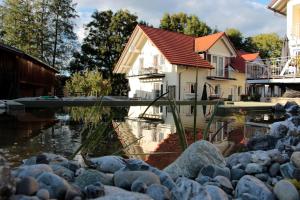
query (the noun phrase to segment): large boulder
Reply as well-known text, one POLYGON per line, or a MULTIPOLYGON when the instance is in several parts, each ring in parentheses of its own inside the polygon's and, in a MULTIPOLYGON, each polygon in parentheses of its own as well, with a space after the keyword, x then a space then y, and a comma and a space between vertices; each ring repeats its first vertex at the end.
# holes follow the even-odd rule
POLYGON ((205 188, 206 190, 209 194, 211 196, 211 200, 228 200, 228 196, 227 195, 223 190, 216 186, 212 185, 206 185, 205 188))
POLYGON ((194 143, 189 146, 176 160, 164 169, 164 171, 168 173, 174 178, 176 178, 180 176, 184 176, 190 178, 196 178, 198 174, 201 170, 204 167, 208 165, 216 165, 220 167, 225 167, 226 163, 225 164, 225 160, 218 150, 214 145, 209 142, 203 140, 194 143))
POLYGON ((296 168, 300 168, 300 152, 294 152, 291 157, 291 159, 290 157, 291 161, 296 168))
POLYGON ((282 180, 277 183, 276 184, 274 188, 274 192, 278 199, 281 200, 299 200, 299 195, 297 190, 294 185, 289 182, 285 180, 282 180))
POLYGON ((102 156, 104 157, 95 158, 91 158, 90 160, 93 165, 95 165, 95 166, 99 171, 107 173, 114 173, 122 168, 126 166, 126 163, 125 163, 123 158, 118 156, 102 156))
POLYGON ((22 178, 30 176, 36 178, 41 174, 45 172, 53 173, 53 171, 51 167, 49 165, 45 164, 37 164, 33 165, 26 165, 22 166, 14 171, 14 175, 17 177, 22 178))
POLYGON ((258 199, 263 200, 275 200, 275 198, 271 190, 261 181, 255 177, 248 175, 244 175, 239 181, 236 187, 235 192, 235 197, 237 198, 241 198, 244 193, 247 193, 257 197, 258 199))

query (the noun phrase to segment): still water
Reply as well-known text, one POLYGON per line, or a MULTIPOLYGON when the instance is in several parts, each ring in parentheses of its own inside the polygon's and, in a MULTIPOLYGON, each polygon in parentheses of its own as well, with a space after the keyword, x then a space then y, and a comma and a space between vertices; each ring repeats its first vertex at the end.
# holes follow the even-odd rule
MULTIPOLYGON (((81 132, 85 123, 91 123, 96 124, 111 118, 113 119, 110 129, 115 129, 98 144, 97 152, 92 152, 98 156, 107 155, 117 152, 126 157, 140 158, 153 165, 159 168, 163 168, 175 159, 180 154, 181 150, 176 132, 176 129, 170 109, 166 106, 155 106, 150 108, 146 113, 142 119, 138 117, 145 111, 146 107, 142 106, 134 106, 132 107, 106 107, 98 112, 88 107, 61 108, 59 109, 39 109, 13 112, 7 113, 3 111, 0 115, 0 154, 4 155, 12 165, 17 165, 30 156, 43 152, 51 152, 64 155, 68 157, 74 153, 85 140, 85 136, 81 132)), ((215 144, 226 157, 235 152, 243 150, 247 140, 257 134, 265 134, 268 130, 267 125, 275 121, 279 121, 284 120, 285 115, 275 115, 266 111, 262 112, 253 111, 249 112, 240 111, 235 113, 218 113, 215 117, 209 129, 209 140, 215 144)), ((195 110, 194 106, 179 106, 181 120, 185 129, 189 143, 193 143, 193 123, 195 110)), ((201 139, 208 122, 213 113, 214 106, 197 106, 197 139, 201 139)))

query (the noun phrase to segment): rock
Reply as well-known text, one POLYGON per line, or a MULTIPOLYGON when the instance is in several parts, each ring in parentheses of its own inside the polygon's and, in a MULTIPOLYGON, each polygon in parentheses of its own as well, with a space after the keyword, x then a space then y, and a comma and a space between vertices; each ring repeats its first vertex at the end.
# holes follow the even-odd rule
POLYGON ((221 167, 225 167, 225 161, 223 157, 218 150, 214 145, 204 140, 201 140, 190 145, 176 160, 164 169, 164 171, 168 173, 174 178, 181 176, 184 176, 190 178, 196 178, 200 170, 204 167, 208 165, 215 165, 221 167))
POLYGON ((293 105, 286 109, 287 112, 294 114, 298 113, 299 109, 299 106, 297 105, 293 105))
POLYGON ((245 193, 241 194, 241 195, 240 199, 243 200, 260 200, 260 199, 253 195, 248 193, 245 193))
POLYGON ((270 166, 269 171, 269 173, 271 177, 275 177, 278 173, 280 170, 280 164, 278 163, 274 163, 270 166))
POLYGON ((274 188, 274 192, 278 199, 281 200, 299 200, 299 195, 297 190, 294 185, 289 182, 285 180, 281 180, 276 184, 274 188))
POLYGON ((286 124, 285 122, 276 122, 272 124, 270 130, 270 136, 274 137, 275 138, 282 138, 286 136, 289 130, 289 129, 286 124))
POLYGON ((153 200, 152 198, 147 195, 134 192, 130 192, 120 188, 111 186, 104 186, 105 190, 105 196, 94 199, 97 200, 153 200))
POLYGON ((275 198, 272 192, 263 182, 258 179, 254 177, 249 175, 244 175, 239 181, 236 187, 235 192, 235 197, 238 198, 242 197, 243 192, 244 193, 248 193, 257 197, 258 199, 263 200, 275 200, 275 198))
POLYGON ((100 197, 105 195, 105 191, 104 186, 102 183, 98 183, 95 185, 89 185, 85 187, 84 192, 86 194, 86 198, 88 198, 88 199, 100 197))
POLYGON ((176 183, 177 187, 173 188, 173 189, 171 192, 171 199, 178 200, 200 199, 203 200, 211 200, 211 198, 208 192, 206 191, 205 187, 201 186, 199 183, 190 179, 184 178, 186 177, 179 177, 178 179, 177 177, 176 183))
POLYGON ((171 194, 167 187, 157 184, 153 184, 147 188, 146 194, 149 195, 152 199, 157 200, 167 200, 171 199, 171 194))
POLYGON ((82 199, 82 195, 80 189, 78 189, 74 187, 70 187, 67 191, 65 196, 65 200, 72 200, 76 199, 76 198, 81 200, 82 199))
POLYGON ((291 156, 290 161, 291 159, 292 164, 297 168, 300 168, 300 152, 294 152, 291 156))
POLYGON ((275 148, 275 147, 277 140, 274 136, 270 135, 258 135, 249 139, 249 141, 247 143, 247 148, 250 150, 267 150, 275 148))
POLYGON ((258 173, 260 174, 255 174, 255 177, 264 182, 266 182, 267 181, 269 177, 268 173, 258 173))
POLYGON ((49 164, 49 160, 48 160, 46 155, 40 154, 41 155, 37 155, 36 158, 36 164, 49 164))
POLYGON ((14 195, 10 197, 10 200, 39 200, 39 198, 35 196, 20 195, 14 195))
POLYGON ((70 185, 63 179, 55 174, 50 173, 46 172, 43 172, 37 179, 38 184, 39 182, 39 187, 42 189, 47 189, 50 195, 50 198, 55 198, 59 199, 64 197, 67 191, 70 187, 70 185))
POLYGON ((57 164, 61 165, 65 165, 69 162, 68 159, 60 155, 55 154, 51 153, 43 153, 42 155, 46 156, 46 160, 50 163, 48 164, 53 164, 53 165, 57 164))
POLYGON ((96 166, 97 170, 98 170, 105 173, 114 173, 122 168, 126 166, 126 165, 123 158, 118 156, 102 156, 104 157, 94 158, 90 159, 91 162, 96 166))
POLYGON ((251 157, 251 161, 254 163, 261 165, 266 166, 270 165, 271 161, 271 159, 266 151, 263 151, 259 150, 257 151, 253 151, 251 157))
POLYGON ((253 174, 262 173, 263 171, 263 166, 256 163, 249 163, 246 167, 245 172, 248 174, 253 174))
POLYGON ((44 189, 40 189, 36 194, 37 197, 42 200, 46 200, 50 199, 50 195, 48 191, 49 190, 44 189))
POLYGON ((231 180, 238 180, 246 174, 244 170, 238 168, 234 168, 232 169, 231 170, 231 180))
POLYGON ((150 169, 154 167, 152 167, 144 161, 143 160, 135 159, 128 159, 124 160, 126 167, 129 171, 143 171, 152 170, 150 169))
POLYGON ((0 154, 0 199, 6 199, 14 193, 15 193, 16 185, 14 178, 8 165, 7 164, 5 159, 0 154))
POLYGON ((233 190, 234 190, 232 185, 230 181, 227 177, 221 176, 217 176, 214 178, 214 182, 215 181, 220 184, 221 189, 223 189, 226 193, 231 194, 232 194, 233 190))
POLYGON ((251 153, 247 152, 244 152, 240 153, 235 153, 226 158, 226 162, 229 167, 232 168, 240 164, 242 166, 245 168, 247 165, 247 164, 251 163, 251 153))
POLYGON ((286 108, 286 110, 290 108, 292 106, 299 105, 294 101, 287 101, 284 107, 285 110, 286 108))
POLYGON ((199 175, 208 176, 212 178, 213 178, 219 175, 222 176, 224 176, 230 179, 230 169, 226 167, 224 167, 222 168, 216 165, 209 165, 204 167, 203 167, 198 176, 199 178, 199 175))
POLYGON ((73 182, 77 185, 83 190, 86 186, 96 184, 94 183, 100 182, 105 185, 113 185, 113 179, 111 176, 107 175, 106 174, 96 170, 89 169, 84 171, 83 172, 83 173, 79 175, 79 176, 75 178, 75 182, 73 182))
POLYGON ((170 175, 166 172, 159 170, 155 168, 152 168, 151 171, 152 172, 156 174, 158 176, 159 176, 162 186, 163 185, 169 189, 169 190, 173 190, 171 189, 176 186, 175 182, 173 180, 170 175))
POLYGON ((63 178, 69 182, 73 182, 74 180, 74 176, 75 176, 74 172, 67 168, 63 166, 59 165, 55 164, 57 165, 50 165, 50 166, 55 174, 63 178))
POLYGON ((277 103, 273 108, 274 111, 277 112, 285 112, 284 106, 279 103, 277 103))
POLYGON ((298 116, 294 116, 289 119, 293 124, 295 127, 299 127, 300 125, 300 117, 298 116))
POLYGON ((147 187, 153 184, 160 184, 160 180, 158 176, 152 172, 148 171, 119 171, 114 174, 114 182, 115 186, 125 189, 134 191, 143 192, 147 189, 147 187))
POLYGON ((196 181, 202 185, 203 185, 208 182, 212 182, 214 180, 212 178, 208 176, 204 176, 200 174, 195 180, 196 181))
POLYGON ((34 165, 29 165, 23 166, 17 169, 16 172, 15 176, 21 178, 27 177, 30 176, 36 178, 41 174, 45 172, 52 173, 53 173, 53 171, 49 165, 43 164, 36 164, 34 165))
POLYGON ((38 191, 39 187, 39 185, 37 181, 32 177, 24 177, 19 181, 17 182, 16 193, 17 194, 21 194, 30 196, 34 194, 38 191))
POLYGON ((74 172, 74 173, 79 169, 80 169, 81 166, 80 165, 77 161, 69 161, 66 163, 62 163, 61 166, 62 166, 74 172))
POLYGON ((281 165, 280 164, 280 169, 281 175, 285 178, 292 179, 293 177, 294 169, 295 169, 293 165, 290 163, 286 163, 281 165))
POLYGON ((295 168, 293 172, 293 178, 297 180, 300 180, 300 168, 295 168))
POLYGON ((212 200, 228 200, 228 196, 227 195, 223 190, 216 186, 208 185, 206 185, 205 188, 209 195, 210 195, 211 199, 212 200))

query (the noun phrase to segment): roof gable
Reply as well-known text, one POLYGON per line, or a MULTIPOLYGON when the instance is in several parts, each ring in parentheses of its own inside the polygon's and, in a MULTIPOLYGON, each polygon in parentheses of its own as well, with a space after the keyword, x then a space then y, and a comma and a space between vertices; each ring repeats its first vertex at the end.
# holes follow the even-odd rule
POLYGON ((203 52, 209 50, 221 37, 225 35, 225 33, 224 32, 220 32, 218 33, 217 33, 201 37, 196 38, 195 41, 195 51, 198 52, 203 52))
POLYGON ((246 63, 249 62, 254 61, 259 58, 259 53, 250 53, 243 51, 239 50, 241 51, 238 51, 238 54, 236 58, 232 59, 231 66, 232 64, 232 67, 242 73, 245 73, 246 63))

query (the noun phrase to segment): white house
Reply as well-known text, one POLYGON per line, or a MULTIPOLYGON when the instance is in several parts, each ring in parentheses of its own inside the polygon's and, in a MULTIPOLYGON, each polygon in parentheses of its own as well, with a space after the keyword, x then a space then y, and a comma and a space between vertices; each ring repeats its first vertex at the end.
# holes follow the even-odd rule
POLYGON ((272 0, 268 7, 268 8, 277 13, 285 17, 286 17, 287 23, 286 32, 287 38, 285 41, 283 50, 281 58, 273 58, 247 64, 247 81, 252 91, 257 93, 264 97, 280 97, 284 92, 287 88, 300 89, 298 86, 300 83, 300 70, 299 66, 300 62, 299 56, 300 52, 300 0, 272 0))
POLYGON ((235 61, 239 55, 227 36, 222 32, 198 38, 164 30, 141 25, 137 25, 130 38, 114 70, 115 73, 125 73, 129 81, 130 88, 129 97, 131 98, 152 99, 169 90, 169 96, 178 100, 185 100, 195 98, 195 91, 196 73, 198 70, 198 99, 219 98, 223 98, 235 100, 239 100, 241 95, 245 93, 245 65, 235 61))

